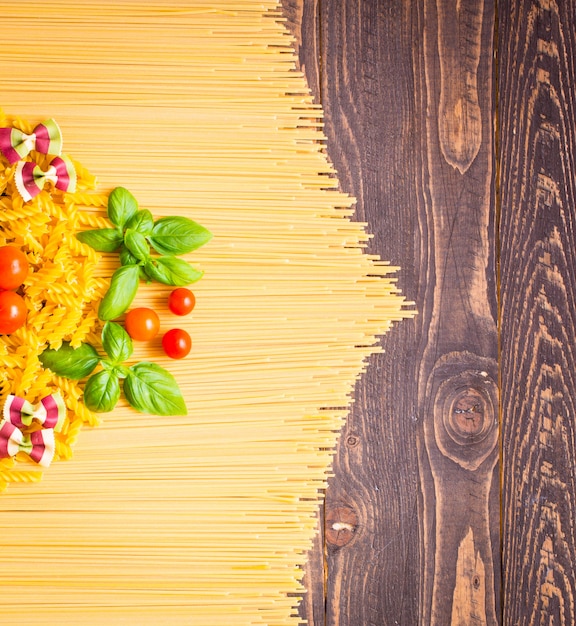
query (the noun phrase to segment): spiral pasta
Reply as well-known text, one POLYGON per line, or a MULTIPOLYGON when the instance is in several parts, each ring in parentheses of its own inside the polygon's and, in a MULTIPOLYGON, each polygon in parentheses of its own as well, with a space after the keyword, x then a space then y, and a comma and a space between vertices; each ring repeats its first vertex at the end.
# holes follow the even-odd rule
MULTIPOLYGON (((0 363, 3 367, 0 379, 0 401, 11 393, 24 396, 31 402, 36 403, 46 394, 60 391, 67 404, 67 420, 57 437, 55 459, 69 459, 82 424, 98 425, 99 419, 80 402, 82 393, 77 382, 63 379, 42 368, 38 357, 45 348, 59 348, 63 341, 69 341, 75 347, 93 333, 100 332, 96 306, 106 289, 106 281, 93 275, 101 255, 75 238, 77 228, 103 224, 107 195, 93 191, 96 179, 83 167, 74 161, 78 190, 74 193, 67 193, 48 187, 26 204, 16 189, 13 178, 15 167, 0 155, 0 245, 15 245, 26 254, 31 270, 21 290, 28 310, 27 324, 10 335, 0 335, 0 363)), ((17 455, 16 461, 0 465, 0 492, 12 482, 35 482, 41 477, 41 471, 24 456, 17 455)), ((32 131, 34 124, 16 117, 10 117, 0 110, 0 126, 17 128, 27 133, 32 131)), ((34 154, 35 161, 42 163, 42 156, 34 154)))

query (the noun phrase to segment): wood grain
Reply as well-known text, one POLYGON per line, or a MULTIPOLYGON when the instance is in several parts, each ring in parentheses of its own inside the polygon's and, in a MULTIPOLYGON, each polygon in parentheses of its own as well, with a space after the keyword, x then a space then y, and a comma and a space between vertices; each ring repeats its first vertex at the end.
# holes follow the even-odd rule
POLYGON ((419 408, 424 427, 420 450, 420 471, 422 487, 422 537, 424 558, 421 621, 426 624, 495 624, 499 622, 500 568, 498 528, 499 524, 498 477, 498 354, 495 249, 495 219, 493 53, 494 8, 492 3, 475 0, 425 2, 421 19, 423 43, 416 85, 427 111, 421 151, 425 156, 419 207, 420 223, 423 244, 421 316, 424 329, 419 374, 419 408))
POLYGON ((500 168, 502 195, 501 230, 502 358, 503 521, 504 623, 518 625, 539 624, 570 625, 576 623, 576 376, 576 163, 576 108, 575 104, 576 2, 507 0, 500 3, 500 168))
POLYGON ((496 47, 492 40, 494 4, 475 0, 426 0, 421 3, 285 0, 298 8, 300 57, 326 113, 329 154, 337 166, 341 185, 358 198, 358 214, 375 234, 372 250, 402 266, 400 284, 410 297, 416 296, 421 315, 383 338, 387 353, 374 359, 355 393, 356 401, 335 460, 335 476, 325 497, 326 607, 316 588, 314 624, 564 624, 576 624, 576 252, 576 102, 576 1, 503 0, 499 5, 496 47), (498 415, 501 423, 502 481, 498 481, 498 415), (500 310, 497 316, 496 256, 500 262, 500 310), (498 128, 494 112, 494 77, 497 81, 498 128), (494 174, 496 131, 498 138, 498 176, 494 174), (499 239, 495 222, 497 197, 500 201, 499 239), (502 537, 498 512, 502 496, 502 537), (497 78, 492 54, 499 56, 497 78))
POLYGON ((302 29, 319 33, 319 98, 325 111, 329 154, 336 166, 342 187, 358 198, 357 213, 375 234, 372 250, 402 267, 400 286, 411 297, 417 297, 420 315, 413 324, 404 324, 384 338, 385 355, 374 359, 355 393, 355 403, 334 462, 335 475, 326 494, 326 625, 497 623, 499 614, 498 365, 496 313, 493 76, 493 4, 474 0, 442 0, 419 3, 346 1, 315 4, 318 28, 302 29), (330 540, 330 531, 350 519, 351 540, 342 545, 330 540))
MULTIPOLYGON (((325 535, 326 589, 324 598, 313 592, 302 610, 303 616, 322 613, 325 621, 315 621, 312 626, 335 625, 418 624, 420 561, 418 509, 417 433, 415 355, 418 347, 413 320, 397 326, 383 340, 385 354, 374 357, 355 391, 356 402, 342 434, 334 464, 335 475, 325 496, 325 535)), ((314 92, 325 111, 329 155, 337 169, 342 188, 357 197, 356 219, 368 220, 374 237, 369 250, 402 267, 398 279, 404 293, 411 299, 417 294, 414 258, 418 234, 414 180, 421 168, 414 148, 419 120, 413 115, 412 50, 413 33, 409 6, 398 0, 384 3, 350 0, 335 2, 305 2, 301 10, 290 13, 303 19, 304 25, 291 21, 309 82, 320 81, 314 92), (318 32, 319 51, 317 71, 304 49, 308 33, 318 32), (315 18, 315 27, 305 23, 307 18, 315 18)))
MULTIPOLYGON (((357 513, 358 524, 354 539, 347 546, 327 545, 327 582, 326 625, 344 626, 417 623, 419 610, 420 552, 418 533, 417 437, 419 425, 415 410, 417 325, 411 322, 395 329, 383 339, 385 354, 372 359, 367 373, 356 389, 355 402, 334 463, 335 476, 326 495, 326 512, 347 506, 357 513)), ((418 230, 413 180, 420 168, 414 142, 417 136, 412 83, 412 26, 409 7, 404 2, 345 2, 322 2, 320 10, 322 103, 327 114, 328 149, 344 188, 357 198, 357 219, 366 220, 375 236, 370 250, 403 268, 398 280, 409 299, 417 295, 415 272, 415 236, 418 230)))

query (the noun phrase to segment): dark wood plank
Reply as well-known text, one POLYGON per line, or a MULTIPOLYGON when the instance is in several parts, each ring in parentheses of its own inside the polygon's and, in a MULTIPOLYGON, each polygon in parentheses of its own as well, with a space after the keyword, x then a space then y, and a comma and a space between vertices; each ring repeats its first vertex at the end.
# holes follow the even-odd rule
POLYGON ((423 46, 415 64, 416 94, 420 94, 425 125, 421 138, 422 174, 419 198, 420 227, 422 240, 420 320, 423 328, 419 368, 418 406, 423 423, 423 436, 420 445, 420 473, 422 484, 422 538, 424 557, 421 619, 424 624, 498 624, 500 591, 498 438, 499 428, 497 305, 495 254, 495 217, 493 51, 494 3, 480 0, 426 0, 420 19, 423 46))
MULTIPOLYGON (((420 564, 418 508, 417 430, 415 373, 417 345, 414 321, 408 321, 394 328, 383 340, 385 353, 371 359, 367 372, 355 391, 356 402, 341 438, 334 464, 335 475, 326 494, 325 519, 326 599, 314 588, 301 612, 305 616, 322 614, 324 621, 309 622, 310 626, 336 625, 418 624, 420 564)), ((414 181, 421 169, 414 147, 418 120, 413 116, 412 51, 412 24, 406 3, 396 0, 382 4, 365 1, 328 2, 304 1, 301 9, 293 10, 297 0, 287 0, 300 54, 309 82, 313 85, 316 98, 324 105, 329 155, 338 170, 341 188, 357 197, 357 219, 368 220, 374 237, 369 250, 402 267, 399 278, 402 290, 412 299, 417 293, 414 258, 418 232, 414 181), (306 48, 306 42, 321 42, 316 70, 306 48), (305 33, 319 33, 315 40, 305 33), (314 17, 315 25, 305 23, 314 17)), ((317 572, 318 549, 311 555, 310 568, 317 572)))
MULTIPOLYGON (((415 410, 416 381, 417 323, 408 322, 397 327, 383 339, 385 354, 372 358, 367 372, 356 388, 355 403, 342 436, 334 464, 335 477, 326 494, 327 574, 326 624, 344 626, 418 623, 420 572, 420 558, 418 509, 417 436, 419 425, 415 410), (329 531, 344 514, 351 520, 354 531, 347 544, 330 541, 329 531)), ((327 116, 328 152, 336 167, 343 188, 357 198, 357 218, 367 222, 374 237, 370 251, 402 267, 398 282, 410 299, 417 296, 415 245, 418 230, 414 181, 421 169, 414 142, 418 120, 414 113, 412 70, 412 26, 407 3, 395 1, 384 3, 348 0, 321 3, 320 22, 322 103, 327 116)))
POLYGON ((576 343, 576 65, 576 3, 572 0, 551 3, 546 0, 503 0, 499 4, 500 160, 501 198, 501 288, 503 488, 503 578, 504 623, 512 625, 537 624, 576 625, 576 343))
POLYGON ((318 97, 325 111, 329 154, 336 166, 342 187, 357 197, 357 217, 367 221, 375 237, 371 251, 401 266, 400 285, 410 298, 417 298, 420 315, 414 322, 404 322, 383 339, 386 353, 371 360, 369 370, 356 389, 355 402, 334 461, 335 477, 327 491, 325 517, 327 578, 325 623, 329 625, 495 623, 499 621, 499 539, 497 305, 496 289, 493 106, 493 3, 476 0, 430 0, 420 3, 346 0, 314 4, 319 27, 307 26, 301 32, 319 32, 320 52, 318 97), (330 533, 344 522, 351 528, 347 537, 330 533))

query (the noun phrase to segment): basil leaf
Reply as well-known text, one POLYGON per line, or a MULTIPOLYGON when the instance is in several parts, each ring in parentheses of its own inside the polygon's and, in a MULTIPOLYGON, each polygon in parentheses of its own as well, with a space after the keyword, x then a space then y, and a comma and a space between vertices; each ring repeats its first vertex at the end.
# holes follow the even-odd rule
POLYGON ((120 385, 117 377, 111 372, 107 370, 102 370, 88 379, 84 389, 84 403, 87 408, 95 412, 110 412, 116 405, 120 396, 120 385))
POLYGON ((101 252, 113 252, 119 248, 123 241, 122 235, 116 229, 108 228, 103 229, 89 230, 77 233, 76 236, 78 240, 90 246, 94 249, 101 252))
POLYGON ((122 246, 119 255, 121 265, 136 265, 140 262, 130 251, 126 246, 122 246))
POLYGON ((114 367, 114 373, 119 379, 123 379, 127 377, 130 373, 130 369, 127 367, 123 365, 118 365, 114 367))
POLYGON ((120 364, 129 358, 133 352, 133 344, 132 340, 124 328, 119 324, 109 321, 104 326, 102 332, 102 345, 104 349, 114 365, 120 364))
POLYGON ((94 347, 89 344, 83 343, 77 348, 72 348, 69 342, 63 342, 60 348, 56 349, 47 349, 39 355, 39 360, 45 368, 49 369, 56 375, 75 380, 79 380, 87 376, 93 371, 100 360, 100 358, 94 347))
POLYGON ((203 271, 196 270, 187 262, 181 259, 169 256, 149 258, 146 262, 144 267, 146 274, 155 280, 161 283, 174 286, 183 286, 197 281, 203 276, 203 271))
POLYGON ((125 233, 124 240, 125 246, 132 255, 140 261, 145 261, 150 255, 150 247, 144 235, 133 229, 128 228, 125 233))
POLYGON ((127 228, 131 228, 144 235, 151 235, 154 226, 154 222, 152 214, 148 209, 143 209, 136 212, 129 220, 126 225, 127 228))
POLYGON ((143 362, 136 364, 129 368, 129 373, 123 384, 124 393, 131 406, 144 413, 167 416, 186 415, 187 411, 183 397, 175 379, 168 371, 153 363, 143 362))
POLYGON ((126 311, 132 302, 138 289, 139 281, 139 268, 136 264, 119 267, 113 274, 109 288, 99 305, 98 315, 101 320, 111 320, 116 318, 126 311))
POLYGON ((203 245, 212 238, 212 234, 208 230, 199 224, 188 218, 180 216, 173 217, 165 217, 156 221, 152 233, 149 237, 150 243, 155 250, 161 254, 166 255, 181 255, 192 251, 203 245))
POLYGON ((148 283, 151 281, 151 278, 146 274, 142 265, 139 265, 140 261, 123 245, 119 255, 121 264, 124 265, 138 265, 139 271, 140 279, 148 283))
POLYGON ((118 227, 123 228, 126 224, 138 211, 138 203, 132 194, 126 189, 122 187, 117 187, 109 194, 107 210, 109 219, 118 227))
POLYGON ((122 364, 117 364, 105 359, 100 361, 100 365, 112 375, 120 379, 124 379, 128 375, 129 371, 128 367, 122 364))

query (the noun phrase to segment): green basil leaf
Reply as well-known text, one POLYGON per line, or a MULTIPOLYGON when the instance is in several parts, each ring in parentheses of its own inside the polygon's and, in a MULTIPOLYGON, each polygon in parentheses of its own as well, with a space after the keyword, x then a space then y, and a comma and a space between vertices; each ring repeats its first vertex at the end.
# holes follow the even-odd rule
POLYGON ((152 280, 144 270, 140 262, 130 251, 126 246, 122 246, 122 248, 120 251, 120 262, 123 265, 138 265, 138 269, 140 273, 140 279, 148 283, 152 280))
POLYGON ((145 413, 167 416, 186 415, 187 411, 183 397, 175 379, 168 371, 153 363, 141 362, 130 367, 128 375, 124 381, 123 388, 126 398, 133 408, 145 413))
POLYGON ((150 258, 146 262, 144 267, 146 274, 155 280, 166 285, 177 286, 184 286, 196 282, 203 276, 203 272, 195 269, 185 260, 169 256, 150 258))
POLYGON ((120 364, 127 360, 133 353, 133 344, 132 340, 126 331, 121 325, 111 321, 107 321, 102 330, 102 345, 107 354, 114 365, 120 364))
POLYGON ((123 245, 119 255, 121 264, 124 265, 139 265, 140 280, 150 283, 151 279, 145 272, 143 266, 138 264, 141 262, 123 245))
POLYGON ((118 366, 115 366, 113 372, 114 370, 115 375, 120 379, 124 379, 128 376, 130 372, 129 368, 123 365, 117 365, 118 366))
POLYGON ((116 364, 108 360, 104 359, 99 362, 102 368, 106 370, 116 377, 120 379, 124 379, 129 373, 129 369, 127 366, 120 364, 116 364))
POLYGON ((122 246, 119 255, 121 265, 138 265, 140 261, 134 256, 126 246, 122 246))
POLYGON ((150 243, 155 250, 161 254, 166 255, 180 255, 193 251, 206 243, 211 239, 212 235, 208 230, 199 224, 188 218, 180 216, 173 217, 165 217, 156 221, 152 233, 149 237, 150 243))
POLYGON ((132 255, 140 261, 145 261, 150 255, 150 246, 147 241, 145 236, 134 229, 128 228, 125 233, 124 240, 125 246, 132 255))
POLYGON ((84 403, 87 408, 95 412, 108 412, 114 409, 120 397, 120 385, 118 379, 113 372, 106 370, 102 370, 88 379, 84 389, 84 403))
POLYGON ((116 364, 106 359, 102 359, 99 364, 103 367, 102 368, 110 372, 113 372, 117 366, 116 364))
POLYGON ((79 380, 89 375, 95 368, 99 362, 100 358, 94 347, 89 344, 83 343, 77 348, 72 348, 69 342, 63 342, 60 348, 56 349, 47 349, 39 355, 39 360, 45 368, 49 369, 56 375, 75 380, 79 380))
POLYGON ((119 268, 113 274, 109 288, 100 303, 98 313, 100 319, 105 321, 114 319, 120 316, 128 309, 134 298, 138 289, 139 281, 139 267, 136 265, 127 265, 119 268))
POLYGON ((126 189, 122 187, 117 187, 109 195, 107 208, 108 216, 112 223, 121 228, 123 228, 126 224, 138 211, 138 203, 132 194, 126 189))
POLYGON ((76 236, 78 240, 90 246, 94 249, 101 252, 113 252, 117 250, 123 242, 123 237, 116 229, 108 228, 103 229, 89 230, 77 233, 76 236))
POLYGON ((152 213, 147 209, 143 209, 136 212, 127 223, 126 227, 134 230, 146 236, 151 234, 153 230, 154 224, 152 213))

